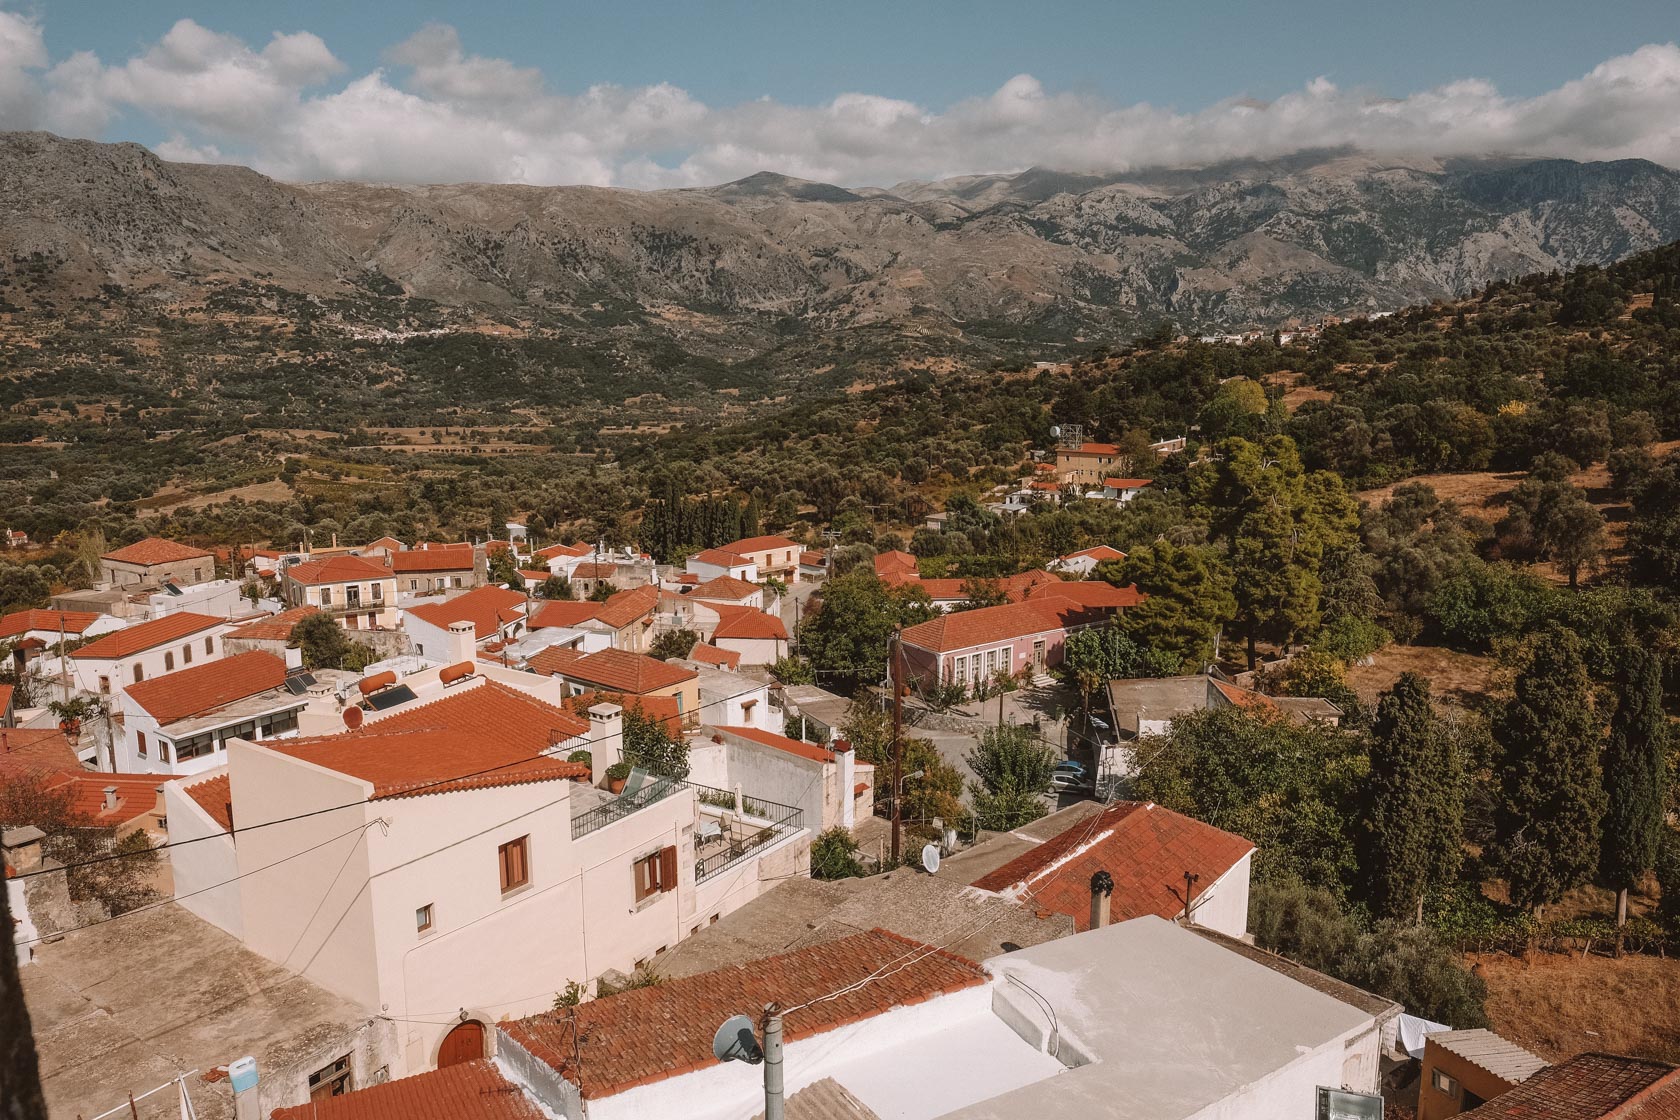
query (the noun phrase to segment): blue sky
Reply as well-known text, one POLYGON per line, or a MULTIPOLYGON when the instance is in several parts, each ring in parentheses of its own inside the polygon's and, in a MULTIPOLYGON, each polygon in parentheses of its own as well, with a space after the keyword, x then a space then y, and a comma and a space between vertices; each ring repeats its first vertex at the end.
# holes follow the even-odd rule
POLYGON ((1680 3, 1434 2, 1376 6, 1301 0, 1285 3, 939 3, 593 2, 240 3, 62 0, 30 5, 0 0, 13 34, 0 27, 0 124, 143 142, 178 158, 235 159, 290 176, 448 176, 673 185, 756 169, 754 160, 780 161, 775 169, 864 183, 1049 163, 1120 167, 1278 153, 1289 146, 1356 143, 1367 133, 1389 149, 1438 142, 1443 155, 1490 149, 1594 157, 1639 154, 1673 163, 1674 132, 1636 119, 1680 114, 1680 31, 1680 3), (1239 98, 1281 106, 1257 123, 1239 98), (473 137, 463 152, 445 142, 452 128, 473 137), (389 130, 416 134, 406 149, 389 130))

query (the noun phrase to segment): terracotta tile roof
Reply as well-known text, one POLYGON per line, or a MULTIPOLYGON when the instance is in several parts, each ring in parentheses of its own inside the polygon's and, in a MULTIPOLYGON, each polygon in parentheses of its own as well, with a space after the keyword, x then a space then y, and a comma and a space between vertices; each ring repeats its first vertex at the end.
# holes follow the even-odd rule
POLYGON ((526 664, 532 671, 545 676, 559 675, 586 655, 579 650, 551 645, 526 658, 526 664))
POLYGON ((1136 589, 1135 585, 1121 588, 1100 580, 1085 581, 1059 581, 1054 585, 1041 585, 1033 588, 1026 594, 1029 600, 1056 597, 1070 599, 1089 609, 1123 609, 1136 606, 1146 600, 1147 596, 1136 589))
POLYGON ((48 781, 44 788, 57 793, 67 794, 71 808, 105 825, 123 824, 151 813, 158 807, 158 788, 168 777, 161 775, 101 773, 78 770, 62 772, 57 779, 48 781), (105 790, 109 787, 116 787, 116 804, 108 810, 105 805, 105 790))
POLYGON ((1076 453, 1090 455, 1101 455, 1114 456, 1119 454, 1118 446, 1112 444, 1092 442, 1084 442, 1079 447, 1076 453))
POLYGON ((834 754, 816 745, 755 728, 736 726, 718 726, 718 730, 747 739, 760 745, 810 760, 825 763, 834 761, 834 754))
POLYGON ((722 549, 708 548, 697 553, 689 559, 714 566, 727 568, 752 563, 750 560, 733 552, 722 549))
POLYGON ((102 555, 100 559, 143 566, 156 565, 198 558, 211 558, 211 553, 207 550, 156 537, 151 537, 102 555))
POLYGON ((900 637, 903 643, 934 652, 951 652, 989 643, 1010 641, 1014 638, 1059 630, 1086 619, 1087 613, 1074 601, 1058 597, 1045 597, 1022 602, 951 613, 905 629, 900 637))
POLYGON ((720 576, 695 586, 688 594, 691 598, 705 600, 715 600, 733 603, 739 602, 760 593, 762 589, 758 585, 727 576, 720 576))
POLYGON ((231 787, 228 775, 224 773, 195 783, 186 787, 185 792, 225 831, 232 831, 231 787))
POLYGON ((704 642, 697 642, 688 655, 689 660, 733 670, 739 667, 741 654, 737 652, 724 650, 704 642))
POLYGON ((513 545, 509 542, 498 538, 486 541, 484 547, 487 554, 494 552, 509 551, 513 550, 513 545))
POLYGON ((390 555, 391 570, 398 574, 446 572, 466 572, 475 569, 475 559, 473 551, 469 548, 438 547, 421 550, 408 550, 390 555))
POLYGON ((482 641, 498 636, 502 624, 521 618, 527 599, 524 593, 495 586, 484 586, 441 602, 428 603, 406 608, 405 613, 446 631, 454 622, 471 622, 474 626, 476 639, 482 641))
POLYGON ((8 684, 0 684, 0 716, 3 716, 5 712, 11 708, 15 689, 15 686, 8 684))
POLYGON ((585 562, 577 565, 572 572, 572 579, 608 579, 617 573, 617 564, 606 562, 585 562))
POLYGON ((902 550, 892 550, 874 556, 873 565, 877 576, 883 576, 890 572, 900 572, 912 575, 918 572, 918 563, 915 556, 902 550))
POLYGON ((165 725, 187 717, 209 712, 241 699, 280 687, 286 676, 285 662, 267 651, 250 651, 194 666, 127 686, 127 695, 161 724, 165 725))
POLYGON ((600 621, 616 630, 621 629, 651 614, 658 607, 660 592, 656 586, 649 585, 616 592, 603 603, 597 616, 600 621))
POLYGON ((579 544, 555 544, 536 551, 534 555, 546 560, 562 556, 573 557, 580 557, 588 554, 591 550, 590 546, 579 544))
POLYGON ((179 612, 102 635, 71 653, 72 659, 118 659, 222 625, 226 620, 212 616, 190 612, 179 612))
POLYGON ((285 575, 288 580, 302 585, 316 585, 343 582, 365 582, 391 578, 392 570, 372 559, 347 555, 338 555, 294 565, 286 569, 285 575))
POLYGON ((540 586, 553 574, 546 569, 536 570, 523 569, 518 569, 520 577, 529 584, 540 586))
POLYGON ((1104 487, 1117 490, 1140 489, 1150 486, 1153 481, 1148 479, 1124 478, 1104 478, 1104 487))
POLYGON ((681 716, 680 705, 675 697, 657 696, 637 696, 614 692, 589 691, 565 699, 565 707, 586 719, 589 708, 601 704, 613 704, 630 711, 639 711, 648 718, 662 724, 673 734, 681 734, 681 716))
POLYGON ((1056 491, 1061 488, 1060 484, 1056 482, 1047 480, 1041 481, 1033 481, 1029 484, 1029 488, 1044 491, 1056 491))
POLYGON ((520 1087, 506 1080, 492 1060, 476 1059, 301 1105, 274 1109, 271 1120, 543 1120, 548 1115, 520 1087))
POLYGON ((535 629, 550 627, 561 628, 575 626, 598 617, 604 607, 603 603, 584 601, 555 600, 545 601, 538 605, 531 619, 530 628, 535 629))
POLYGON ((9 613, 0 618, 0 639, 9 638, 30 631, 41 631, 56 634, 62 629, 66 636, 79 636, 93 623, 102 617, 98 612, 79 612, 33 609, 9 613))
POLYGON ((497 682, 486 680, 480 685, 462 686, 429 703, 406 707, 383 719, 366 721, 359 730, 338 735, 265 742, 266 748, 371 782, 376 799, 527 783, 588 775, 588 767, 540 754, 551 746, 553 733, 568 739, 588 734, 587 720, 497 682))
POLYGON ((800 552, 799 562, 802 566, 815 567, 826 567, 827 559, 825 552, 808 550, 800 552))
POLYGON ((639 653, 617 649, 605 649, 581 657, 560 670, 561 674, 570 679, 597 686, 603 690, 639 695, 696 679, 697 673, 639 653))
POLYGON ((743 640, 788 640, 788 633, 781 618, 750 607, 730 607, 719 604, 716 608, 720 620, 712 636, 714 642, 723 639, 743 640))
POLYGON ((27 775, 51 776, 61 771, 79 771, 80 764, 75 751, 64 734, 56 728, 0 728, 0 778, 14 779, 27 775))
POLYGON ((513 1040, 579 1086, 584 1099, 597 1099, 716 1065, 711 1044, 718 1025, 733 1014, 754 1013, 772 999, 790 1007, 835 992, 878 972, 879 977, 867 985, 785 1015, 784 1042, 809 1038, 889 1011, 983 984, 988 977, 978 964, 878 929, 786 953, 584 1003, 575 1011, 577 1032, 558 1014, 548 1013, 501 1024, 513 1040))
POLYGON ((1536 1073, 1520 1085, 1474 1109, 1460 1114, 1463 1120, 1629 1120, 1677 1120, 1680 1116, 1680 1069, 1665 1063, 1602 1053, 1585 1053, 1536 1073))
POLYGON ((1073 917, 1078 930, 1089 929, 1090 879, 1095 871, 1108 870, 1116 885, 1109 902, 1113 922, 1151 914, 1168 919, 1182 911, 1183 903, 1172 891, 1183 892, 1185 871, 1199 875, 1198 897, 1255 848, 1248 840, 1150 803, 1119 801, 1090 822, 1078 824, 971 883, 980 890, 1030 896, 1042 907, 1073 917))
POLYGON ((1059 558, 1064 561, 1082 558, 1089 558, 1098 562, 1125 559, 1126 553, 1107 545, 1099 545, 1068 554, 1059 558))
POLYGON ((224 637, 232 639, 278 641, 289 641, 293 629, 304 619, 319 612, 320 608, 312 604, 284 611, 278 614, 241 625, 228 632, 224 637))
POLYGON ((741 539, 722 546, 722 550, 746 557, 747 553, 789 549, 799 551, 803 547, 783 536, 777 535, 765 535, 741 539))
POLYGON ((1255 690, 1247 689, 1210 677, 1208 682, 1234 706, 1251 709, 1266 709, 1275 710, 1276 706, 1270 697, 1255 690))
POLYGON ((369 542, 362 547, 367 550, 382 548, 392 552, 402 551, 405 547, 401 541, 393 537, 384 536, 369 542))

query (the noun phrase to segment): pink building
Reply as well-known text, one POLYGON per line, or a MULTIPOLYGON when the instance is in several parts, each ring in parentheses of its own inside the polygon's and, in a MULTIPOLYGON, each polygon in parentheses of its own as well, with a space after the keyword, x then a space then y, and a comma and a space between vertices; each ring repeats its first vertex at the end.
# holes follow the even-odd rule
POLYGON ((1061 596, 1049 595, 1020 602, 946 614, 902 631, 901 639, 908 676, 925 684, 970 686, 977 681, 988 681, 1003 673, 1016 674, 1026 671, 1035 675, 1061 664, 1067 634, 1101 619, 1106 613, 1061 596))

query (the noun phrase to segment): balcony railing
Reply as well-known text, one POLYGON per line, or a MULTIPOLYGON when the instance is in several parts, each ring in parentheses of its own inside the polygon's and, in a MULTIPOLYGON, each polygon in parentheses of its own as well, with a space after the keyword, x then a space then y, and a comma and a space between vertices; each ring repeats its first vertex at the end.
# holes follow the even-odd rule
POLYGON ((572 818, 572 835, 574 840, 629 816, 685 788, 694 790, 701 805, 711 810, 711 815, 730 814, 709 833, 704 829, 696 838, 696 882, 702 882, 735 866, 763 848, 803 828, 801 809, 761 798, 738 796, 730 791, 691 782, 648 776, 645 781, 619 796, 572 818))

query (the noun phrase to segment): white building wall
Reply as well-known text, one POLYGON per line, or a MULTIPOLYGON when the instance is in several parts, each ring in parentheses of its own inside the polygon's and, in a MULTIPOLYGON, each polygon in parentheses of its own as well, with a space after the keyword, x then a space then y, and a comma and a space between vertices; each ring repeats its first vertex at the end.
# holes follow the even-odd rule
POLYGON ((94 694, 100 694, 99 680, 102 675, 110 678, 112 695, 134 683, 134 666, 139 665, 148 681, 172 672, 220 659, 225 653, 221 636, 231 627, 224 625, 208 628, 193 635, 119 659, 101 658, 69 658, 77 687, 94 694), (184 647, 191 647, 191 661, 187 661, 184 647), (210 640, 211 646, 207 653, 205 641, 210 640), (174 664, 167 664, 170 657, 174 664))
POLYGON ((1252 850, 1208 888, 1199 895, 1193 914, 1196 924, 1216 930, 1234 938, 1242 938, 1248 929, 1249 893, 1252 850))
POLYGON ((741 664, 748 666, 765 666, 773 664, 786 655, 786 642, 774 639, 748 639, 724 638, 715 640, 711 643, 724 650, 741 654, 741 664))
POLYGON ((447 628, 437 626, 407 611, 401 613, 403 628, 413 642, 416 655, 441 664, 449 663, 452 646, 447 628))
POLYGON ((716 578, 729 577, 749 582, 758 582, 759 576, 758 564, 746 559, 742 563, 731 565, 714 564, 691 557, 685 561, 685 571, 698 577, 702 583, 716 578))
MULTIPOLYGON (((172 847, 169 858, 176 901, 186 910, 233 936, 243 939, 243 922, 238 860, 235 850, 235 838, 224 831, 187 792, 188 782, 168 782, 163 786, 168 828, 168 840, 172 847)), ((215 776, 205 774, 196 780, 215 776)))
POLYGON ((1379 1088, 1375 1074, 1352 1084, 1344 1079, 1344 1071, 1355 1072, 1368 1065, 1374 1070, 1376 1063, 1363 1061, 1367 1050, 1374 1056, 1380 1033, 1367 1025, 1339 1037, 1219 1101, 1192 1114, 1185 1120, 1253 1120, 1260 1117, 1310 1117, 1315 1115, 1318 1086, 1346 1088, 1358 1092, 1375 1093, 1379 1088), (1358 1040, 1351 1049, 1347 1043, 1358 1040))

